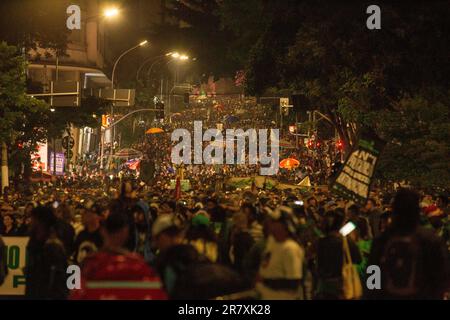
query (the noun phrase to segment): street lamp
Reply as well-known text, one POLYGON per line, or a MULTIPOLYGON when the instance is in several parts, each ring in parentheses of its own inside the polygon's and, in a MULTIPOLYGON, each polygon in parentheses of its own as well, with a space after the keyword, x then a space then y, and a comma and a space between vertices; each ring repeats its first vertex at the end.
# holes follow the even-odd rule
POLYGON ((160 60, 161 60, 172 55, 173 53, 174 52, 169 52, 165 54, 164 54, 154 57, 153 56, 146 59, 145 59, 139 67, 136 74, 136 82, 140 81, 139 80, 140 74, 144 66, 149 62, 153 60, 154 60, 150 68, 151 69, 154 64, 160 60))
POLYGON ((145 60, 144 61, 140 66, 136 74, 136 82, 138 82, 142 69, 149 61, 153 60, 153 62, 147 71, 147 77, 145 78, 149 78, 154 66, 160 61, 166 58, 172 58, 172 59, 168 61, 170 62, 174 60, 188 60, 189 58, 188 56, 183 54, 183 55, 177 52, 169 52, 167 53, 159 56, 153 57, 151 57, 145 60))
POLYGON ((104 18, 108 19, 116 17, 120 14, 120 10, 119 9, 115 7, 110 7, 112 8, 107 8, 102 11, 104 12, 91 16, 87 17, 87 18, 82 20, 82 21, 87 22, 93 20, 99 20, 99 18, 104 18))
POLYGON ((111 7, 113 8, 106 8, 103 13, 103 16, 107 18, 113 17, 118 15, 119 13, 119 9, 115 7, 111 7))
POLYGON ((112 84, 112 89, 114 89, 114 85, 115 73, 116 68, 119 62, 125 55, 134 50, 140 47, 146 46, 145 45, 149 42, 146 40, 139 43, 139 44, 123 52, 117 59, 114 64, 112 74, 112 80, 111 78, 112 84))
MULTIPOLYGON (((113 67, 112 75, 111 80, 112 84, 111 86, 114 91, 114 89, 115 70, 118 64, 123 57, 130 52, 140 47, 142 47, 148 44, 148 40, 144 40, 137 45, 123 52, 116 60, 113 67)), ((115 132, 115 126, 113 127, 112 142, 111 154, 112 156, 114 150, 115 132)), ((114 101, 111 106, 111 118, 112 124, 114 121, 114 101)))

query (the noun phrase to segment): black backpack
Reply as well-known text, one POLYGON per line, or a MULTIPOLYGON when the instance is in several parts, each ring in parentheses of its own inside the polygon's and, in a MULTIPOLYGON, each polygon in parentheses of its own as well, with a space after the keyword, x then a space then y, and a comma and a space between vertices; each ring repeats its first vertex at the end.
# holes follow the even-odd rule
POLYGON ((420 281, 420 277, 423 269, 422 248, 419 237, 415 234, 410 235, 396 235, 390 238, 386 243, 381 259, 381 263, 380 267, 383 281, 382 284, 383 289, 387 294, 401 298, 407 298, 419 294, 422 287, 420 281))

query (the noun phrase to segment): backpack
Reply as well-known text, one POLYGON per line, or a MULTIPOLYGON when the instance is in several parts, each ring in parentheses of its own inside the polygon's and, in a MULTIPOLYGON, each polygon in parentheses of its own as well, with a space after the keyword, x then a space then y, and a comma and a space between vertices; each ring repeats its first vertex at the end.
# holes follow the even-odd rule
POLYGON ((381 267, 383 278, 383 289, 390 295, 405 297, 412 296, 418 294, 420 290, 420 285, 417 277, 421 274, 421 248, 418 237, 415 235, 408 235, 404 236, 396 235, 389 239, 386 244, 381 259, 381 267))

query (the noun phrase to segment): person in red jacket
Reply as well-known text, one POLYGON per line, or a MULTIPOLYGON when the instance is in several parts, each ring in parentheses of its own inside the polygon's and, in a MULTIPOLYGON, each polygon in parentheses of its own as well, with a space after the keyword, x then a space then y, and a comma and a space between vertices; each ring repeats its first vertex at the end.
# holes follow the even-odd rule
POLYGON ((167 300, 167 295, 163 288, 162 282, 154 270, 150 268, 139 254, 130 252, 125 247, 128 238, 129 230, 128 218, 125 214, 118 212, 112 212, 105 222, 103 230, 104 242, 103 248, 95 254, 86 258, 83 264, 81 275, 81 289, 72 291, 70 298, 73 300, 144 300, 167 300))

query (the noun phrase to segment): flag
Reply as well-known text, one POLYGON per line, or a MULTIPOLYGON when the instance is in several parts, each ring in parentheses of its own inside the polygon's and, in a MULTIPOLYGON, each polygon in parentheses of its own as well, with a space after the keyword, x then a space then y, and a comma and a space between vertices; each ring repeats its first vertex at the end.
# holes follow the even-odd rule
POLYGON ((311 187, 311 184, 309 176, 306 176, 304 179, 297 184, 298 186, 307 187, 311 187))

